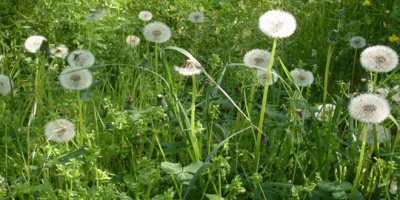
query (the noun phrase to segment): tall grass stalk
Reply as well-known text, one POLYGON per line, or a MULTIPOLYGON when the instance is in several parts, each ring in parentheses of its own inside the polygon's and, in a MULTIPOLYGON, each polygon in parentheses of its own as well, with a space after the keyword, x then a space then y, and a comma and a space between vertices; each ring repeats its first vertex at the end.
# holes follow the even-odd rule
MULTIPOLYGON (((365 128, 363 135, 362 146, 360 154, 360 157, 358 163, 357 169, 356 176, 354 180, 352 188, 349 199, 352 200, 359 184, 359 180, 361 172, 363 168, 362 167, 363 160, 365 152, 366 143, 368 128, 368 124, 366 123, 364 124, 365 128)), ((360 130, 361 128, 363 126, 360 126, 360 130)))
POLYGON ((277 42, 277 38, 274 38, 272 51, 271 52, 271 57, 269 63, 266 80, 264 87, 264 89, 262 103, 258 128, 259 130, 257 135, 257 139, 254 151, 255 158, 254 169, 254 173, 257 173, 259 165, 260 154, 261 138, 261 137, 263 133, 263 126, 264 120, 265 110, 267 99, 269 84, 270 77, 272 69, 277 42))

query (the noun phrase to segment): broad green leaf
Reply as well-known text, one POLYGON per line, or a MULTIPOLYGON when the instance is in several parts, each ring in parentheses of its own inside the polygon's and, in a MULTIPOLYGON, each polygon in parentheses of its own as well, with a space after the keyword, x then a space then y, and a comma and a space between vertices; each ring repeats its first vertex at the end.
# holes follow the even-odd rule
POLYGON ((88 100, 92 98, 93 96, 93 91, 91 90, 83 90, 81 91, 80 92, 80 99, 83 100, 88 100))
POLYGON ((344 199, 348 198, 348 197, 344 191, 334 191, 332 194, 332 195, 334 198, 335 199, 344 199))
POLYGON ((178 174, 182 172, 182 165, 179 163, 162 162, 161 164, 161 168, 168 174, 178 174))
POLYGON ((129 174, 125 174, 123 177, 123 181, 126 183, 134 183, 135 181, 134 177, 133 176, 129 174))
POLYGON ((336 188, 336 184, 328 181, 326 180, 318 183, 318 187, 322 190, 328 192, 334 191, 336 188))
POLYGON ((177 176, 177 180, 179 184, 183 184, 188 185, 190 181, 193 177, 193 175, 188 173, 183 173, 185 172, 181 173, 177 176))
POLYGON ((200 168, 203 164, 204 163, 198 160, 197 160, 193 162, 189 165, 183 168, 183 172, 189 173, 193 174, 197 172, 198 168, 199 170, 200 168))
POLYGON ((42 184, 38 185, 32 188, 31 191, 32 192, 46 190, 47 186, 45 184, 42 184))
POLYGON ((353 200, 365 200, 365 199, 361 192, 357 191, 356 191, 353 197, 353 200))
POLYGON ((225 199, 221 197, 221 199, 218 195, 210 194, 205 194, 208 199, 211 200, 223 200, 225 199))
POLYGON ((149 174, 140 174, 138 177, 138 182, 143 183, 141 184, 149 185, 151 183, 150 179, 149 174))
POLYGON ((352 184, 346 181, 344 182, 343 182, 339 185, 336 186, 336 191, 351 191, 352 187, 352 184))

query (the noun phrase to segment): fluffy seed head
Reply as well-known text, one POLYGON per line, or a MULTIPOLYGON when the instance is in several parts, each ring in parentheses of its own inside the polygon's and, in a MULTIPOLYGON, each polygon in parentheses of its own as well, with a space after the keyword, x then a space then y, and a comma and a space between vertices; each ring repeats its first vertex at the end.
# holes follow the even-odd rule
POLYGON ((170 39, 171 35, 171 31, 169 27, 163 23, 159 22, 154 22, 149 24, 144 28, 143 32, 144 36, 148 41, 158 43, 162 43, 166 42, 170 39))
POLYGON ((369 123, 380 123, 382 122, 389 116, 390 112, 390 107, 388 101, 383 98, 375 94, 363 94, 361 95, 356 97, 351 100, 349 105, 348 107, 350 116, 359 121, 369 123))
POLYGON ((204 14, 201 12, 194 12, 189 15, 189 20, 193 23, 200 23, 204 21, 204 14))
POLYGON ((152 13, 148 11, 141 11, 139 14, 139 18, 143 21, 148 21, 152 19, 152 13))
POLYGON ((310 111, 306 108, 304 109, 296 109, 297 118, 300 120, 304 120, 310 117, 311 117, 311 115, 310 111))
POLYGON ((30 36, 25 42, 25 47, 28 51, 32 53, 36 53, 39 49, 43 41, 47 41, 47 39, 42 36, 30 36))
POLYGON ((194 75, 199 74, 201 73, 201 69, 197 68, 195 64, 196 63, 191 60, 187 60, 183 67, 179 67, 175 66, 174 69, 180 74, 184 76, 190 76, 194 75))
POLYGON ((60 75, 59 78, 61 84, 64 88, 72 90, 80 90, 84 89, 89 88, 92 83, 93 79, 91 72, 87 69, 85 69, 81 67, 75 66, 73 66, 63 70, 60 75))
POLYGON ((323 105, 318 106, 319 112, 317 112, 315 113, 315 117, 320 121, 329 121, 329 119, 333 117, 336 106, 331 104, 325 104, 325 109, 323 109, 323 105))
POLYGON ((352 38, 351 38, 349 42, 351 47, 355 48, 356 49, 362 48, 366 45, 366 41, 363 37, 359 36, 357 36, 352 38))
POLYGON ((389 72, 396 68, 399 62, 398 54, 392 49, 389 47, 381 45, 376 45, 378 46, 373 46, 366 49, 362 52, 360 56, 360 60, 362 67, 369 71, 376 72, 389 72))
POLYGON ((0 93, 1 95, 5 95, 9 93, 10 91, 11 93, 11 87, 13 84, 12 80, 11 82, 11 86, 10 84, 10 80, 8 76, 1 74, 0 75, 0 93))
POLYGON ((67 61, 70 66, 77 66, 85 68, 91 67, 94 63, 95 62, 95 58, 93 54, 89 51, 85 50, 76 50, 72 52, 68 55, 67 61))
POLYGON ((89 15, 85 15, 85 18, 89 20, 98 20, 104 17, 106 13, 106 10, 105 9, 99 10, 94 9, 90 9, 89 11, 89 15))
MULTIPOLYGON (((243 61, 245 64, 258 66, 260 67, 267 68, 269 65, 269 63, 271 56, 270 52, 266 50, 257 49, 253 49, 245 54, 243 61)), ((253 68, 252 66, 248 66, 249 68, 253 68)))
POLYGON ((71 122, 65 119, 59 119, 52 121, 47 124, 44 129, 45 134, 48 139, 48 140, 52 140, 58 142, 65 142, 69 141, 74 138, 75 134, 75 125, 71 122))
MULTIPOLYGON (((375 124, 376 128, 377 139, 377 143, 383 143, 389 140, 389 130, 381 125, 377 124, 375 124)), ((368 124, 367 134, 366 143, 370 144, 374 144, 374 143, 373 124, 368 124)), ((362 142, 365 129, 365 125, 359 137, 359 140, 362 142)))
POLYGON ((129 45, 133 46, 137 46, 140 42, 140 38, 134 35, 131 35, 126 38, 126 43, 129 45))
POLYGON ((282 11, 278 10, 272 10, 265 13, 260 17, 259 22, 259 27, 262 32, 268 36, 275 38, 284 38, 288 37, 293 34, 296 28, 296 20, 293 15, 287 12, 282 11))
POLYGON ((314 76, 313 76, 312 72, 306 70, 300 69, 295 69, 290 72, 290 73, 294 80, 294 81, 297 85, 302 87, 311 85, 312 84, 314 80, 314 76))
MULTIPOLYGON (((257 76, 259 84, 260 84, 264 86, 266 82, 267 73, 267 69, 265 70, 257 70, 257 76)), ((275 70, 273 68, 270 75, 269 84, 270 85, 274 84, 273 83, 277 82, 278 78, 278 76, 275 70)))
POLYGON ((398 104, 400 104, 400 92, 397 93, 391 97, 392 100, 398 104))
POLYGON ((68 47, 67 49, 66 45, 62 44, 60 45, 54 49, 51 50, 51 56, 53 57, 66 58, 68 54, 68 47))

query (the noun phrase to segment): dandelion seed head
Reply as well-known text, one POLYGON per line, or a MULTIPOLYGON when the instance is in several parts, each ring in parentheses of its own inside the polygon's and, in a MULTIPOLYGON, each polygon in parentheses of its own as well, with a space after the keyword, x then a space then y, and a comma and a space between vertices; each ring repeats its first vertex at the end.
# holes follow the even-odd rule
POLYGON ((106 13, 106 10, 104 9, 100 10, 94 9, 90 9, 89 12, 90 14, 89 15, 85 15, 85 18, 88 20, 98 20, 104 17, 106 13))
POLYGON ((303 120, 307 119, 307 118, 311 117, 311 114, 309 110, 307 109, 296 109, 296 111, 298 119, 303 120))
POLYGON ((314 80, 314 76, 313 76, 312 72, 306 70, 300 69, 295 69, 290 72, 290 73, 294 80, 294 81, 297 85, 302 87, 311 85, 312 84, 314 80))
POLYGON ((28 51, 32 53, 36 53, 39 49, 43 41, 47 41, 47 39, 45 37, 41 36, 30 36, 30 37, 26 39, 25 43, 25 47, 28 51))
POLYGON ((189 15, 189 20, 193 23, 202 23, 204 20, 204 14, 201 12, 194 12, 189 15))
POLYGON ((95 58, 93 54, 89 51, 85 50, 76 50, 72 52, 68 55, 67 61, 70 66, 77 66, 85 68, 91 67, 94 63, 95 62, 95 58))
POLYGON ((296 20, 293 15, 287 12, 278 10, 272 10, 265 13, 260 17, 259 22, 259 27, 262 32, 268 36, 275 38, 284 38, 288 37, 293 34, 296 28, 297 24, 296 25, 296 20))
POLYGON ((362 48, 366 45, 366 41, 363 37, 359 36, 357 36, 352 38, 351 38, 349 42, 351 47, 355 48, 356 49, 362 48))
POLYGON ((398 104, 400 104, 400 92, 397 93, 391 97, 392 100, 398 104))
POLYGON ((183 67, 179 67, 175 66, 174 69, 180 74, 184 76, 189 76, 196 75, 201 73, 201 69, 197 68, 194 61, 190 60, 187 60, 183 67))
POLYGON ((317 112, 315 113, 315 117, 320 121, 328 121, 333 117, 336 106, 332 104, 325 104, 325 109, 323 109, 323 105, 318 106, 319 112, 317 112))
POLYGON ((45 127, 44 130, 46 137, 50 140, 58 142, 65 142, 69 141, 74 138, 75 134, 75 125, 71 122, 65 119, 58 119, 48 123, 45 127))
POLYGON ((72 90, 80 90, 84 89, 89 88, 92 83, 93 79, 91 72, 87 69, 85 69, 81 67, 75 66, 73 66, 63 70, 60 75, 59 78, 61 84, 64 88, 72 90))
POLYGON ((141 11, 139 14, 139 18, 143 21, 148 21, 152 19, 152 13, 148 11, 141 11))
POLYGON ((383 98, 375 94, 363 94, 361 95, 356 97, 351 100, 348 108, 350 116, 359 121, 369 123, 380 123, 382 122, 389 116, 390 112, 390 107, 388 101, 383 98))
MULTIPOLYGON (((383 143, 389 140, 389 130, 381 125, 377 124, 375 124, 376 128, 377 139, 377 143, 383 143)), ((370 144, 374 144, 374 137, 373 128, 373 124, 368 124, 367 134, 366 143, 370 144)), ((362 142, 365 129, 365 125, 359 137, 359 140, 362 142)))
POLYGON ((128 45, 135 46, 139 45, 140 41, 140 38, 134 35, 131 35, 126 38, 126 42, 128 45))
POLYGON ((360 60, 362 67, 369 71, 376 72, 389 72, 396 68, 399 62, 398 54, 392 49, 389 47, 381 45, 376 45, 378 46, 373 46, 366 49, 362 52, 360 56, 360 60))
POLYGON ((54 49, 51 50, 51 57, 53 57, 66 58, 68 54, 68 47, 67 49, 66 45, 62 44, 63 45, 60 45, 54 49))
MULTIPOLYGON (((253 65, 266 68, 269 66, 269 63, 271 56, 270 52, 266 50, 256 49, 254 49, 246 53, 243 59, 244 64, 253 65)), ((253 68, 252 66, 248 66, 249 68, 253 68)))
MULTIPOLYGON (((265 70, 257 70, 257 76, 259 84, 260 84, 264 86, 266 82, 267 75, 267 71, 265 70)), ((278 76, 275 70, 273 68, 270 75, 269 84, 269 85, 273 85, 272 84, 277 82, 278 78, 278 76)))
POLYGON ((163 23, 159 22, 154 22, 149 24, 144 28, 143 32, 145 39, 151 42, 159 43, 163 43, 168 41, 171 37, 171 31, 169 27, 163 23))
POLYGON ((11 86, 10 84, 10 80, 8 76, 6 75, 0 74, 0 93, 1 95, 5 95, 11 92, 11 87, 13 84, 12 80, 11 82, 11 86))

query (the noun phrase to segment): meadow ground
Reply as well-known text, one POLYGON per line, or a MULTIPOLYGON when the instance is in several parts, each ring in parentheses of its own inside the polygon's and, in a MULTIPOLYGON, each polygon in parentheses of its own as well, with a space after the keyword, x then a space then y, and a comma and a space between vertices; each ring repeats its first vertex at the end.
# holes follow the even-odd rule
POLYGON ((158 200, 183 199, 398 199, 397 179, 400 175, 399 123, 400 83, 398 54, 400 50, 400 4, 399 0, 371 1, 296 0, 292 1, 272 0, 250 1, 217 0, 207 1, 170 0, 130 1, 116 0, 61 1, 49 0, 1 0, 0 8, 0 199, 149 199, 158 200))

